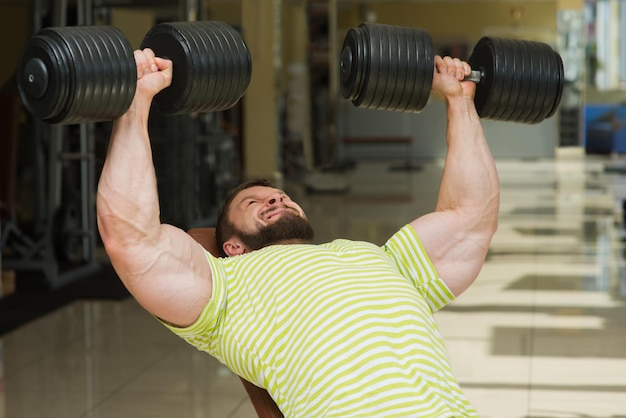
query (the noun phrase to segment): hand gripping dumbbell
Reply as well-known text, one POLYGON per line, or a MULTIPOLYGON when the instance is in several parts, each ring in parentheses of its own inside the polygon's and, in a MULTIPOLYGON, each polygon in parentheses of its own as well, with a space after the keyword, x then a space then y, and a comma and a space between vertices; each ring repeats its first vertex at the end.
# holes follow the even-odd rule
MULTIPOLYGON (((426 30, 382 24, 365 23, 356 28, 350 29, 345 37, 340 59, 340 86, 343 97, 351 100, 355 106, 376 109, 419 113, 427 103, 431 92, 434 64, 433 41, 426 30)), ((564 71, 562 59, 548 44, 531 41, 490 37, 483 37, 476 45, 468 61, 473 73, 466 79, 477 83, 475 103, 479 116, 488 119, 535 124, 553 116, 560 102, 564 83, 564 71)))

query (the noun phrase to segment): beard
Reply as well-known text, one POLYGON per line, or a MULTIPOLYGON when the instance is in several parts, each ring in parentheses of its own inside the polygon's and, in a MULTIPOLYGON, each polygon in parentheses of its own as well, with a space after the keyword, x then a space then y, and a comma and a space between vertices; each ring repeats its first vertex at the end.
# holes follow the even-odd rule
POLYGON ((272 223, 261 228, 255 233, 246 233, 237 229, 236 234, 239 238, 251 251, 260 249, 264 247, 280 243, 285 241, 294 240, 306 242, 311 242, 314 237, 314 231, 312 225, 307 219, 292 213, 284 213, 282 216, 272 223))

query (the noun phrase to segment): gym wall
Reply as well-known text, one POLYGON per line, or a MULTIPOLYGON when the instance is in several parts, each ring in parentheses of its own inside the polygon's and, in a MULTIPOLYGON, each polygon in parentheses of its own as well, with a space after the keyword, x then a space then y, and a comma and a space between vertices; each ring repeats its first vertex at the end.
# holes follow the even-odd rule
POLYGON ((30 22, 31 10, 27 4, 0 4, 0 39, 2 39, 2 50, 3 52, 2 65, 0 65, 0 88, 5 85, 14 74, 14 71, 20 56, 23 44, 25 44, 31 35, 30 22))

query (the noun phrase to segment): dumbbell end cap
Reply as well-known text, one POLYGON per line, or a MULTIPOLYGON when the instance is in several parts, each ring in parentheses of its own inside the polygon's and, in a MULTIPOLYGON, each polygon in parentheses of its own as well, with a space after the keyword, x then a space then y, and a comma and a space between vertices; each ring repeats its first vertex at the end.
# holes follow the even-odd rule
POLYGON ((343 48, 340 59, 340 65, 342 94, 345 98, 349 98, 352 94, 347 85, 354 84, 354 80, 351 80, 352 74, 353 56, 352 52, 350 48, 343 48))
POLYGON ((42 98, 45 94, 48 88, 48 82, 49 78, 48 71, 43 61, 38 58, 32 58, 25 64, 25 70, 23 75, 24 79, 22 84, 25 94, 30 97, 36 99, 42 98))

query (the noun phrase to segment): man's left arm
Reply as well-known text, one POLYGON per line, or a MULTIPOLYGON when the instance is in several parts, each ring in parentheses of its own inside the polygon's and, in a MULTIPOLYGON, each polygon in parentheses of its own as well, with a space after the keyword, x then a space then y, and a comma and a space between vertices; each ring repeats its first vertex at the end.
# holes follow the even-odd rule
POLYGON ((442 98, 446 104, 448 121, 446 139, 448 148, 435 211, 414 220, 411 225, 417 233, 439 274, 451 291, 457 296, 467 289, 474 281, 481 269, 487 254, 491 240, 497 228, 499 204, 499 183, 495 164, 487 144, 482 125, 473 101, 476 86, 473 82, 461 80, 470 72, 470 66, 456 59, 436 57, 433 84, 433 92, 442 98))

